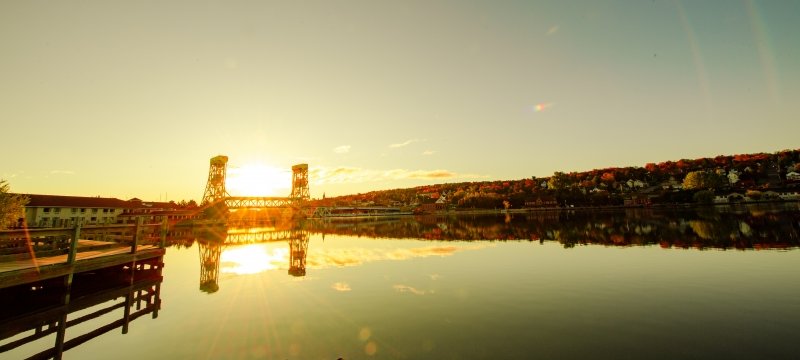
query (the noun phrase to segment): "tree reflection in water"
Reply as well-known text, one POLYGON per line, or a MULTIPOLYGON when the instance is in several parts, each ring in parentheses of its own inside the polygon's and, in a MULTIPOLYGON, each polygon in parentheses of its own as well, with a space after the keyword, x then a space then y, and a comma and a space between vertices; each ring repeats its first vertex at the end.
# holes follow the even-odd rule
MULTIPOLYGON (((566 248, 582 245, 625 246, 659 246, 663 248, 726 249, 787 249, 800 247, 800 211, 795 207, 708 207, 693 209, 654 210, 645 208, 609 211, 546 211, 510 214, 443 216, 426 216, 387 218, 374 217, 370 218, 314 219, 296 222, 281 222, 280 226, 259 227, 255 224, 249 228, 243 223, 234 228, 220 227, 203 228, 193 232, 198 245, 200 260, 200 291, 213 293, 219 290, 220 261, 225 249, 247 244, 282 242, 287 243, 288 251, 264 256, 265 261, 278 261, 290 276, 301 277, 306 276, 306 261, 309 249, 309 235, 320 234, 323 238, 327 234, 364 237, 450 241, 556 241, 566 248)), ((173 243, 179 246, 190 246, 185 237, 175 237, 173 243)), ((262 264, 265 270, 270 266, 262 264)))
POLYGON ((800 246, 800 212, 796 209, 768 208, 727 208, 717 209, 711 207, 694 210, 674 210, 630 209, 622 211, 559 211, 524 213, 506 215, 423 217, 378 220, 365 218, 329 221, 313 221, 305 227, 312 233, 332 234, 386 238, 415 238, 429 240, 465 240, 470 241, 501 240, 557 241, 565 247, 591 244, 609 246, 637 246, 658 245, 665 248, 728 249, 786 249, 800 246))

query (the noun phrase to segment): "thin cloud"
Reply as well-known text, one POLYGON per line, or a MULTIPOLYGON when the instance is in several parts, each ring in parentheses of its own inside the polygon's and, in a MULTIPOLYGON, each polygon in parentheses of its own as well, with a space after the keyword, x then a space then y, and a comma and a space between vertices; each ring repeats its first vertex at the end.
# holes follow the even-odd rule
POLYGON ((552 26, 547 30, 546 35, 550 36, 558 32, 559 28, 559 26, 557 25, 553 25, 555 26, 552 26))
POLYGON ((311 176, 316 183, 323 184, 346 183, 357 183, 372 182, 392 180, 405 180, 409 179, 418 180, 465 179, 487 178, 487 175, 467 174, 457 173, 446 169, 424 170, 393 169, 389 170, 373 170, 354 167, 338 167, 334 168, 315 168, 310 170, 311 176))
POLYGON ((342 282, 338 282, 334 284, 333 283, 332 288, 335 290, 341 292, 348 292, 352 290, 349 284, 342 282))
POLYGON ((410 293, 416 295, 425 295, 427 291, 417 289, 413 287, 405 285, 399 284, 397 284, 392 287, 397 291, 403 293, 410 293))
POLYGON ((447 179, 456 177, 457 174, 446 170, 418 171, 414 171, 410 172, 406 175, 408 178, 415 179, 447 179))
POLYGON ((342 146, 335 147, 333 150, 335 153, 340 154, 348 153, 351 149, 351 146, 349 145, 340 145, 342 146))
POLYGON ((357 173, 360 169, 352 167, 340 167, 333 169, 331 172, 332 175, 344 175, 357 173))
POLYGON ((71 175, 75 174, 75 172, 70 170, 52 170, 51 169, 50 174, 62 174, 71 175))
POLYGON ((437 152, 430 150, 426 150, 421 154, 427 156, 435 154, 437 152))
POLYGON ((388 146, 391 148, 397 148, 404 147, 413 143, 422 141, 424 140, 416 139, 411 139, 401 143, 391 144, 388 146))

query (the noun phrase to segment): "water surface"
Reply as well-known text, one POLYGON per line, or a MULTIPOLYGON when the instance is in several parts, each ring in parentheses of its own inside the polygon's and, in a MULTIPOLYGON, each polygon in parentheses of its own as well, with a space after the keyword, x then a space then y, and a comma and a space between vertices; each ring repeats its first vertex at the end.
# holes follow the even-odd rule
MULTIPOLYGON (((448 218, 362 219, 294 224, 262 224, 260 228, 195 231, 167 251, 161 287, 161 309, 157 318, 143 317, 131 322, 128 334, 110 331, 64 353, 65 358, 96 359, 116 358, 331 359, 395 358, 422 359, 544 358, 793 359, 800 349, 795 335, 800 331, 800 280, 797 275, 800 262, 800 211, 780 209, 742 208, 738 209, 670 212, 642 211, 599 213, 545 213, 448 218)), ((8 358, 23 358, 52 345, 52 336, 8 352, 8 358)), ((98 326, 103 318, 81 324, 84 329, 68 332, 67 339, 98 326)))

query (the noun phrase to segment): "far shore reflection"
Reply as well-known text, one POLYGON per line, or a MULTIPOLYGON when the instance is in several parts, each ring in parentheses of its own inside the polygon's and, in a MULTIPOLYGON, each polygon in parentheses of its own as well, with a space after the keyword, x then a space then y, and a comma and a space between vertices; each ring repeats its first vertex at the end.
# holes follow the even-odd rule
POLYGON ((170 237, 173 246, 188 247, 197 242, 200 261, 199 290, 209 293, 218 292, 220 274, 243 275, 281 269, 294 277, 304 277, 308 269, 355 266, 374 261, 403 260, 433 256, 450 256, 456 252, 483 248, 495 241, 517 241, 556 242, 567 248, 583 245, 620 246, 659 246, 663 248, 687 249, 786 250, 800 247, 800 211, 785 208, 750 207, 746 208, 707 208, 672 210, 631 209, 624 211, 602 212, 568 211, 509 214, 380 218, 353 218, 329 220, 308 220, 300 222, 281 222, 280 227, 270 223, 255 223, 248 227, 212 227, 172 233, 170 237), (417 247, 377 249, 354 248, 314 249, 309 247, 309 236, 319 236, 324 239, 326 235, 350 236, 368 238, 417 240, 423 242, 417 247), (468 245, 463 243, 425 245, 424 241, 480 242, 468 245))
POLYGON ((307 227, 311 233, 346 235, 381 238, 413 238, 423 240, 499 241, 527 240, 532 241, 556 241, 568 248, 579 245, 628 246, 647 246, 656 245, 666 248, 723 249, 786 249, 800 247, 800 213, 796 209, 770 208, 753 208, 731 209, 700 208, 691 210, 658 211, 649 209, 634 209, 604 212, 570 211, 540 212, 524 214, 504 214, 475 216, 425 217, 401 218, 392 220, 371 218, 311 222, 307 227))

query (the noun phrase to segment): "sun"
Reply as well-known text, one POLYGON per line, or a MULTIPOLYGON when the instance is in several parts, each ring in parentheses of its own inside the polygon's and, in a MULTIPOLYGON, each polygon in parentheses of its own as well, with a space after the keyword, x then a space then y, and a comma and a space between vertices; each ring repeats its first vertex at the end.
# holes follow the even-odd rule
POLYGON ((226 188, 229 194, 236 196, 288 196, 291 181, 291 177, 288 171, 283 170, 262 164, 249 164, 239 167, 232 167, 227 170, 226 188))

